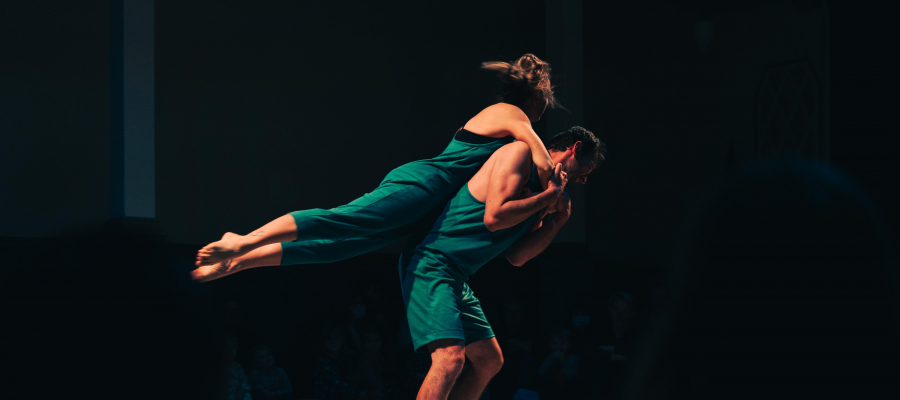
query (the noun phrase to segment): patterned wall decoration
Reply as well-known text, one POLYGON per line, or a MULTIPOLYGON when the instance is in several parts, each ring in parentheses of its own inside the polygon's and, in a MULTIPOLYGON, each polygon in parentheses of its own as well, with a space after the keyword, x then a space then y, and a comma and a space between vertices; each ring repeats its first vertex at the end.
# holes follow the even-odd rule
POLYGON ((824 115, 822 85, 809 59, 802 59, 766 66, 755 95, 755 154, 758 159, 780 156, 793 156, 800 155, 824 160, 828 158, 823 119, 824 115))

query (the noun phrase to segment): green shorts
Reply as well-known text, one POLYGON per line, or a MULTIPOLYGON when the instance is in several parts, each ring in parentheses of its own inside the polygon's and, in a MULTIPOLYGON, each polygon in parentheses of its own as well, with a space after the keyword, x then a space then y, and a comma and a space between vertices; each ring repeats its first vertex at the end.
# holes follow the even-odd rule
POLYGON ((425 354, 430 353, 427 344, 438 339, 459 339, 467 345, 482 340, 494 337, 494 333, 483 312, 479 301, 465 282, 458 281, 444 271, 431 269, 426 273, 415 271, 409 271, 401 266, 400 273, 404 303, 406 308, 410 331, 415 352, 425 354))

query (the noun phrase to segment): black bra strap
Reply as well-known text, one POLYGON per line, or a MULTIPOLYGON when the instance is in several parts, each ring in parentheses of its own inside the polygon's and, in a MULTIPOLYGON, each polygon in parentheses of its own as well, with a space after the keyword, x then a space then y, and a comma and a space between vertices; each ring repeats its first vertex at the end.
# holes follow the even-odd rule
POLYGON ((475 134, 462 128, 460 128, 455 135, 455 139, 466 143, 477 144, 485 144, 494 142, 507 140, 511 143, 512 139, 508 137, 506 138, 492 138, 480 135, 475 134))

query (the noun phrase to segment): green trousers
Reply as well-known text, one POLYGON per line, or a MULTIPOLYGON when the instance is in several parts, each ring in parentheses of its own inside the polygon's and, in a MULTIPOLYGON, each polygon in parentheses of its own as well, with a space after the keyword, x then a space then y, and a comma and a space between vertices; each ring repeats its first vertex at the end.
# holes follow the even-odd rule
POLYGON ((427 216, 446 203, 447 199, 445 195, 429 189, 425 186, 405 183, 383 182, 379 187, 348 204, 330 209, 314 209, 292 212, 297 228, 297 237, 295 241, 282 243, 282 258, 281 265, 328 263, 346 259, 376 250, 392 243, 413 231, 419 222, 428 220, 427 216))

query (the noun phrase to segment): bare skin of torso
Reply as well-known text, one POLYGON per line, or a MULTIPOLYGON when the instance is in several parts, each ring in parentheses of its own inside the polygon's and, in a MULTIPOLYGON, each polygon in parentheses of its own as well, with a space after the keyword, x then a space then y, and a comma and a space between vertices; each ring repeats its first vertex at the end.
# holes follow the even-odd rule
MULTIPOLYGON (((482 202, 486 201, 489 182, 493 170, 499 159, 503 161, 502 157, 496 156, 491 156, 482 167, 470 180, 467 184, 469 191, 473 197, 482 202)), ((523 176, 530 174, 531 166, 530 164, 523 163, 517 166, 517 171, 523 176)), ((519 189, 519 195, 514 199, 521 199, 529 197, 533 194, 528 188, 523 187, 519 189)))

